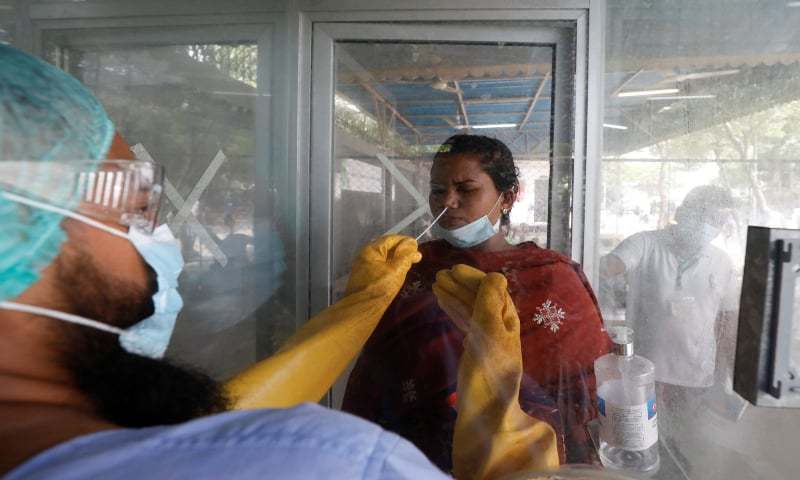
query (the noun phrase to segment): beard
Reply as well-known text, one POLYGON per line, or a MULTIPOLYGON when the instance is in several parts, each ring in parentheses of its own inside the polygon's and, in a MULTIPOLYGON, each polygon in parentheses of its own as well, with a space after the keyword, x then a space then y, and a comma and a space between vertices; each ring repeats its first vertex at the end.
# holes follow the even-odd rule
MULTIPOLYGON (((122 349, 116 335, 76 325, 58 322, 60 343, 56 347, 62 363, 70 372, 77 388, 89 399, 96 413, 103 419, 121 427, 134 428, 181 423, 196 418, 225 411, 229 408, 229 402, 221 385, 201 371, 166 360, 157 360, 130 353, 122 349)), ((59 283, 67 303, 65 311, 122 328, 129 327, 153 314, 152 294, 157 290, 156 276, 150 267, 149 288, 145 291, 98 268, 88 253, 75 249, 63 252, 56 261, 59 283)))

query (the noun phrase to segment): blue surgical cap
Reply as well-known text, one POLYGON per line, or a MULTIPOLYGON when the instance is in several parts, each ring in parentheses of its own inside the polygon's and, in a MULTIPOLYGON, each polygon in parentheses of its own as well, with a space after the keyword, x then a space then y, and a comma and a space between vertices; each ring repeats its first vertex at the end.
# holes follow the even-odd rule
MULTIPOLYGON (((25 168, 26 164, 41 167, 44 163, 93 162, 97 165, 106 156, 114 134, 113 125, 97 99, 78 81, 56 67, 7 45, 0 44, 0 168, 3 162, 13 162, 14 168, 0 169, 0 190, 25 195, 27 184, 42 181, 41 175, 57 176, 59 169, 25 168)), ((60 225, 63 215, 25 206, 11 201, 0 195, 0 301, 16 297, 38 280, 40 271, 54 260, 66 236, 60 225)), ((59 182, 56 177, 47 182, 55 186, 55 191, 47 196, 51 199, 57 199, 59 207, 75 208, 77 201, 68 182, 59 182)))

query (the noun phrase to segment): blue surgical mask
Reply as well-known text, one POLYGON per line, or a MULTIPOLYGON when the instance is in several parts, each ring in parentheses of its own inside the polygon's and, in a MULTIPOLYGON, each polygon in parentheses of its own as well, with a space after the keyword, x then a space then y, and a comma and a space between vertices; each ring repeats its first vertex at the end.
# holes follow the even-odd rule
POLYGON ((178 291, 178 278, 184 265, 179 242, 175 238, 167 225, 161 225, 155 229, 151 236, 134 229, 130 231, 128 237, 141 256, 157 274, 158 291, 153 296, 154 314, 126 329, 119 339, 121 346, 128 352, 152 358, 162 358, 166 350, 175 327, 177 317, 183 305, 182 299, 178 291))
POLYGON ((157 274, 158 291, 153 295, 154 314, 124 330, 101 322, 46 308, 12 302, 0 302, 0 308, 35 314, 81 325, 119 335, 119 342, 123 349, 131 353, 155 359, 162 358, 168 346, 177 318, 183 304, 178 290, 178 278, 184 265, 179 243, 167 226, 162 225, 155 229, 152 235, 139 231, 133 226, 127 234, 95 220, 62 208, 27 199, 14 199, 20 203, 58 213, 112 234, 129 240, 146 262, 157 274))
POLYGON ((485 215, 466 225, 450 230, 444 228, 437 224, 432 228, 434 235, 446 241, 457 248, 470 248, 481 244, 488 240, 499 231, 500 219, 493 225, 488 217, 496 208, 502 198, 502 193, 490 211, 485 215))

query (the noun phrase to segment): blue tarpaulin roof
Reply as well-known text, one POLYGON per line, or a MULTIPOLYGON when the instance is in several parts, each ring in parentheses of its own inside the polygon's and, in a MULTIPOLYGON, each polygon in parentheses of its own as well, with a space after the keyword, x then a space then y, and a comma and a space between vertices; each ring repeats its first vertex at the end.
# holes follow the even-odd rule
POLYGON ((378 110, 385 109, 388 103, 407 123, 397 119, 392 122, 394 130, 410 144, 433 144, 440 143, 452 134, 467 131, 467 125, 472 132, 493 136, 507 136, 512 132, 518 135, 527 134, 534 143, 549 138, 551 123, 551 97, 552 83, 548 75, 519 78, 489 78, 467 79, 456 82, 461 93, 460 98, 454 82, 438 83, 424 80, 412 81, 390 81, 370 85, 354 82, 340 85, 337 94, 374 118, 378 118, 381 114, 378 110), (493 128, 475 128, 492 125, 503 125, 493 128), (532 103, 537 92, 541 93, 532 107, 532 103), (461 109, 462 102, 467 115, 465 119, 461 109), (376 92, 381 99, 376 99, 376 92))

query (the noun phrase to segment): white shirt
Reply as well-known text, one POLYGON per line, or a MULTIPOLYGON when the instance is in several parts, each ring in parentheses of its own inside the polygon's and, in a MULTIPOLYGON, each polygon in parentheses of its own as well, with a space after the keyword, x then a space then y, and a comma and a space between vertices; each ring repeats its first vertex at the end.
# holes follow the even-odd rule
POLYGON ((677 255, 673 234, 673 227, 661 230, 640 232, 624 240, 611 252, 625 264, 628 287, 626 307, 626 322, 635 329, 635 352, 653 361, 656 367, 656 381, 692 387, 706 387, 713 385, 716 353, 715 325, 718 315, 723 311, 736 310, 736 282, 732 262, 726 253, 713 245, 707 245, 691 258, 685 259, 677 255))

